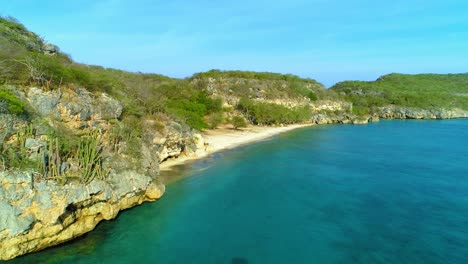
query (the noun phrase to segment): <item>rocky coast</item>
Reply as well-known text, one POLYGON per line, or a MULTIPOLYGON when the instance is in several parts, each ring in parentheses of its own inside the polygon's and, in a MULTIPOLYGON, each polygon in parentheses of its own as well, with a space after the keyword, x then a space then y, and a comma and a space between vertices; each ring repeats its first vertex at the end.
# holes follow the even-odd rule
MULTIPOLYGON (((139 167, 127 167, 118 165, 119 162, 128 162, 129 157, 109 153, 110 160, 107 165, 111 169, 107 179, 96 179, 88 183, 73 180, 62 183, 44 178, 32 171, 3 170, 0 174, 0 259, 5 260, 52 246, 74 239, 94 229, 100 221, 113 219, 121 211, 148 201, 155 201, 164 194, 164 185, 156 178, 160 169, 167 170, 188 160, 201 158, 215 152, 264 139, 289 130, 310 125, 335 123, 350 124, 365 124, 369 122, 376 122, 380 119, 439 119, 468 117, 468 112, 460 109, 450 109, 428 110, 394 106, 382 107, 370 115, 356 116, 351 113, 352 105, 341 101, 319 101, 308 104, 314 114, 308 124, 271 127, 251 126, 241 129, 235 129, 227 127, 200 133, 170 120, 162 131, 149 130, 145 133, 146 137, 141 146, 143 156, 139 167)), ((84 90, 69 90, 47 91, 33 87, 17 94, 38 114, 38 119, 47 122, 51 126, 62 126, 71 130, 82 131, 91 128, 98 129, 104 133, 113 127, 112 120, 118 119, 122 112, 122 106, 120 102, 105 94, 95 96, 84 90)), ((23 121, 11 115, 1 114, 2 139, 11 138, 14 128, 20 126, 23 121)), ((45 144, 41 139, 41 126, 38 124, 36 136, 26 139, 27 152, 32 158, 45 144)), ((129 147, 123 142, 121 148, 129 147)), ((147 119, 148 123, 155 122, 147 119)))

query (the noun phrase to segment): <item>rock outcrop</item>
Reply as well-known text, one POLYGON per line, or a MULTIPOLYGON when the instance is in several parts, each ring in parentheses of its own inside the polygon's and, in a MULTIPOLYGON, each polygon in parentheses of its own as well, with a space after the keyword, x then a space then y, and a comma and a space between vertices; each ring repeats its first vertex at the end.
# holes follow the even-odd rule
MULTIPOLYGON (((284 80, 275 80, 234 77, 223 77, 215 78, 210 77, 206 78, 197 78, 193 80, 194 84, 199 86, 206 90, 212 97, 222 97, 226 105, 235 106, 241 97, 266 102, 273 103, 290 107, 304 105, 310 103, 310 99, 299 93, 290 92, 293 90, 291 82, 284 80)), ((324 87, 320 84, 312 80, 308 80, 304 88, 312 92, 323 91, 324 87)))
POLYGON ((332 112, 340 112, 338 113, 350 112, 352 108, 352 104, 348 102, 340 101, 324 100, 321 100, 313 102, 309 105, 311 106, 311 110, 315 112, 327 111, 332 112))
POLYGON ((0 172, 0 260, 6 260, 17 256, 36 251, 71 240, 92 230, 100 221, 114 219, 120 211, 138 205, 146 201, 153 201, 161 197, 164 192, 164 186, 158 183, 151 177, 132 171, 117 173, 111 173, 109 180, 105 181, 94 180, 90 184, 86 185, 79 183, 68 183, 62 186, 53 181, 44 181, 38 182, 34 180, 34 174, 30 172, 0 172))
POLYGON ((352 114, 352 105, 345 103, 331 101, 329 102, 322 102, 319 107, 315 107, 316 111, 312 118, 312 123, 319 124, 330 124, 334 123, 347 124, 366 124, 369 122, 377 122, 381 119, 443 119, 464 118, 468 118, 468 111, 456 108, 450 109, 426 109, 398 106, 392 105, 378 108, 373 112, 367 115, 359 116, 352 114))
POLYGON ((70 128, 75 129, 83 128, 83 126, 95 126, 106 121, 119 118, 122 114, 123 108, 122 104, 108 95, 104 93, 96 96, 81 88, 77 88, 74 90, 68 90, 64 91, 60 90, 46 91, 38 88, 30 87, 25 95, 20 92, 19 96, 23 97, 30 105, 36 113, 42 117, 49 118, 68 124, 70 128))
MULTIPOLYGON (((146 201, 153 201, 161 197, 164 192, 164 186, 155 179, 159 172, 159 163, 166 159, 175 158, 182 154, 194 153, 197 149, 195 132, 186 126, 170 120, 164 120, 164 125, 157 120, 145 120, 143 128, 142 138, 132 142, 123 141, 106 152, 107 158, 104 165, 111 170, 105 180, 94 179, 88 185, 72 178, 63 183, 48 179, 37 172, 28 170, 7 170, 1 165, 0 170, 0 260, 6 260, 68 241, 80 236, 92 230, 100 221, 114 219, 120 211, 138 205, 146 201), (131 147, 141 150, 141 157, 129 156, 125 150, 131 147)), ((24 149, 30 159, 37 159, 37 153, 43 151, 46 144, 43 140, 51 127, 61 127, 78 134, 93 130, 99 130, 104 135, 109 136, 110 131, 122 125, 119 120, 123 110, 122 104, 106 94, 92 94, 81 88, 50 91, 32 87, 22 91, 10 86, 35 114, 32 124, 35 130, 34 135, 25 139, 24 149)), ((0 140, 7 145, 16 140, 18 127, 26 125, 26 121, 17 116, 0 112, 0 140)))
POLYGON ((441 119, 460 118, 464 118, 468 117, 468 111, 456 108, 452 109, 424 109, 407 107, 397 106, 388 106, 377 109, 376 113, 379 117, 387 119, 441 119))

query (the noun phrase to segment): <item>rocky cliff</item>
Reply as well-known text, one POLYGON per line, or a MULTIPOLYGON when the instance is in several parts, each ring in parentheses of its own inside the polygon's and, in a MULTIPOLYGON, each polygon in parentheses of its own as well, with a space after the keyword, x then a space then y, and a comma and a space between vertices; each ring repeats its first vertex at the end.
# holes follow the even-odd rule
POLYGON ((62 185, 52 181, 36 181, 34 172, 10 172, 0 172, 0 259, 5 260, 13 258, 17 256, 36 251, 71 240, 93 230, 98 223, 103 220, 109 220, 115 218, 120 211, 140 204, 146 201, 153 201, 161 197, 164 192, 164 185, 155 182, 154 178, 132 171, 126 171, 118 173, 112 173, 107 181, 95 180, 88 184, 73 182, 62 185))
POLYGON ((389 119, 440 119, 463 118, 468 118, 468 111, 462 109, 456 108, 446 109, 448 108, 432 109, 425 109, 409 107, 395 106, 388 106, 379 108, 375 112, 375 114, 382 118, 389 119))
MULTIPOLYGON (((370 122, 377 122, 381 119, 445 119, 464 118, 468 118, 468 111, 459 108, 447 109, 443 108, 437 109, 426 109, 391 105, 377 108, 369 114, 361 115, 356 115, 352 114, 352 105, 349 104, 350 109, 343 109, 336 111, 319 111, 313 115, 312 122, 316 124, 329 124, 333 123, 350 124, 366 124, 370 122)), ((336 105, 337 101, 329 105, 331 106, 336 105)))
POLYGON ((84 182, 75 176, 78 165, 74 157, 62 158, 60 167, 64 172, 55 178, 44 174, 43 170, 34 168, 24 169, 6 168, 4 159, 0 174, 0 260, 5 260, 71 240, 92 230, 100 221, 112 219, 122 210, 138 205, 146 201, 153 201, 161 197, 164 192, 164 185, 158 182, 157 177, 160 162, 169 158, 174 158, 182 154, 190 155, 196 151, 196 141, 200 136, 185 125, 169 120, 162 125, 154 126, 158 120, 146 119, 143 138, 132 139, 122 138, 117 142, 113 138, 113 131, 122 125, 119 120, 123 110, 120 102, 105 94, 92 94, 83 89, 72 89, 49 91, 33 87, 6 87, 25 102, 31 116, 27 117, 15 115, 4 112, 0 113, 0 130, 3 152, 14 147, 20 136, 21 127, 31 127, 30 132, 25 138, 22 152, 32 163, 43 157, 39 154, 47 152, 47 138, 51 132, 68 131, 72 137, 91 131, 99 131, 102 135, 102 148, 105 155, 102 166, 109 170, 104 179, 96 177, 91 182, 84 182), (138 144, 139 156, 135 157, 128 150, 131 144, 138 144))
MULTIPOLYGON (((368 114, 360 115, 356 115, 352 113, 352 104, 343 102, 348 108, 343 108, 332 111, 327 110, 323 111, 315 111, 312 117, 312 123, 319 124, 330 124, 334 123, 347 124, 366 124, 370 122, 377 122, 381 119, 443 119, 466 118, 468 117, 468 111, 459 108, 447 109, 443 108, 437 109, 426 109, 391 105, 383 107, 380 107, 368 114)), ((324 106, 333 107, 340 103, 340 102, 324 102, 324 106)))

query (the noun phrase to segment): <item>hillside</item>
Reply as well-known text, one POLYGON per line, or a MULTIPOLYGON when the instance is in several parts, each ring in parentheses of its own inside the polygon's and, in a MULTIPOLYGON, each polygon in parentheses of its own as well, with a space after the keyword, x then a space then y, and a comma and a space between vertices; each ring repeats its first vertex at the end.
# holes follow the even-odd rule
POLYGON ((391 74, 382 76, 375 81, 370 82, 356 81, 347 81, 339 83, 330 88, 343 96, 345 100, 352 102, 356 113, 372 113, 376 108, 389 105, 393 105, 426 109, 456 108, 468 110, 468 73, 462 74, 420 74, 416 75, 398 74, 391 74))

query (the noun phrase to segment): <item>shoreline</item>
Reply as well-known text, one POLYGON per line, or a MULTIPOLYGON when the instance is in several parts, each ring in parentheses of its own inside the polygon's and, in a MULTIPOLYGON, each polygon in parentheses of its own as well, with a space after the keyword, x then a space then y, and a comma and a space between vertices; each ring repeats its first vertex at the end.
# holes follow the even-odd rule
POLYGON ((171 171, 174 166, 181 165, 187 162, 204 158, 214 153, 225 150, 231 149, 251 143, 267 139, 279 134, 299 128, 308 127, 315 124, 295 124, 281 127, 255 126, 250 126, 246 128, 236 130, 231 128, 217 128, 219 129, 205 131, 201 133, 204 141, 201 145, 205 145, 203 148, 199 149, 192 155, 182 155, 176 158, 169 159, 159 164, 161 171, 171 171))

